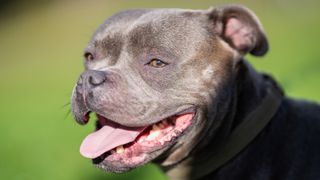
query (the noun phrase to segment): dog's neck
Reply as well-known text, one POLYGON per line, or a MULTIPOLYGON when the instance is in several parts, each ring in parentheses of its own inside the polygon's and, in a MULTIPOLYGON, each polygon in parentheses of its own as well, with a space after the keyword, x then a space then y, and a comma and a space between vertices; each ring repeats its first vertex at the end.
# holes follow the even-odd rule
MULTIPOLYGON (((273 110, 264 112, 260 110, 254 118, 263 119, 263 113, 270 115, 269 119, 263 120, 266 124, 271 118, 273 113, 275 113, 281 101, 276 99, 281 99, 282 92, 271 78, 265 75, 257 73, 245 60, 241 60, 238 65, 236 78, 234 82, 232 95, 228 107, 231 110, 224 112, 223 118, 219 127, 212 137, 205 137, 206 141, 203 143, 200 142, 200 146, 192 152, 190 156, 178 164, 178 165, 166 170, 168 175, 174 179, 183 179, 187 180, 195 177, 199 178, 199 172, 192 168, 196 165, 198 169, 202 169, 202 172, 207 171, 213 172, 216 169, 210 169, 212 166, 206 166, 201 167, 202 164, 200 158, 204 162, 213 157, 217 146, 228 144, 228 140, 239 128, 245 124, 249 116, 251 116, 253 111, 257 111, 258 107, 260 106, 264 109, 270 105, 275 106, 273 110), (270 86, 275 92, 270 93, 270 86), (193 163, 196 158, 197 163, 193 163), (209 171, 205 169, 209 167, 209 171), (274 97, 271 96, 275 93, 274 97)), ((262 127, 256 131, 261 131, 264 126, 257 124, 257 125, 262 127)), ((207 120, 211 122, 216 120, 207 120)))
POLYGON ((234 94, 235 96, 232 103, 235 104, 236 111, 234 117, 228 117, 232 119, 232 129, 242 122, 245 117, 258 105, 260 104, 266 93, 265 75, 258 73, 249 63, 244 60, 239 62, 238 67, 236 83, 236 87, 234 90, 234 94))

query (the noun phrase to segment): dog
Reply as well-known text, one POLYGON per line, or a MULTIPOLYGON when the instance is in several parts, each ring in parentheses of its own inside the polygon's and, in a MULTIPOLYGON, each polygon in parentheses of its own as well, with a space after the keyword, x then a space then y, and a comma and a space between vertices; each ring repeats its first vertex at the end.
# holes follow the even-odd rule
POLYGON ((168 177, 175 180, 204 179, 216 180, 245 179, 263 180, 268 179, 320 179, 320 105, 311 102, 294 100, 285 96, 281 88, 271 76, 259 73, 243 58, 249 53, 255 56, 262 56, 267 53, 269 45, 261 23, 252 11, 240 5, 226 5, 204 10, 162 9, 137 9, 120 12, 107 19, 95 32, 84 53, 84 62, 85 70, 81 75, 73 91, 71 103, 72 111, 77 122, 84 125, 88 122, 90 113, 95 113, 97 118, 95 131, 87 136, 81 144, 80 151, 83 156, 92 160, 96 166, 108 172, 122 173, 150 162, 158 164, 168 177))

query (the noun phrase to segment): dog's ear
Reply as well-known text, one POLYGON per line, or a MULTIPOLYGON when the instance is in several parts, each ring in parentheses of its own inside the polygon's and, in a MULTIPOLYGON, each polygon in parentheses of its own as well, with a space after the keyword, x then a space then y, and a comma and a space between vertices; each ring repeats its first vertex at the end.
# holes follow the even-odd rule
POLYGON ((232 48, 236 49, 239 53, 244 54, 249 52, 253 55, 257 56, 261 56, 265 54, 268 50, 268 42, 265 35, 264 31, 259 20, 253 12, 246 8, 242 6, 236 5, 226 5, 228 6, 223 6, 209 9, 209 18, 211 23, 212 21, 215 32, 219 34, 221 38, 225 40, 232 48))

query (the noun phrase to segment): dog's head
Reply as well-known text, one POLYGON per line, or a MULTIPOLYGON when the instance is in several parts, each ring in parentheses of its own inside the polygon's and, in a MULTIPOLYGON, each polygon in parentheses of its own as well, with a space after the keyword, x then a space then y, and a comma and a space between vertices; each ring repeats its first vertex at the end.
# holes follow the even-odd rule
POLYGON ((184 158, 192 151, 207 132, 213 133, 220 123, 219 118, 228 106, 237 63, 244 54, 249 53, 259 56, 265 54, 268 48, 267 40, 257 18, 248 9, 237 6, 225 6, 206 10, 156 9, 145 10, 141 9, 121 12, 109 18, 98 29, 92 38, 84 53, 85 61, 85 70, 81 75, 74 89, 72 100, 72 111, 78 123, 83 124, 88 123, 90 111, 96 113, 97 119, 96 131, 88 136, 82 143, 80 150, 83 156, 93 159, 93 162, 107 171, 122 172, 144 164, 157 158, 164 165, 175 164, 184 158))

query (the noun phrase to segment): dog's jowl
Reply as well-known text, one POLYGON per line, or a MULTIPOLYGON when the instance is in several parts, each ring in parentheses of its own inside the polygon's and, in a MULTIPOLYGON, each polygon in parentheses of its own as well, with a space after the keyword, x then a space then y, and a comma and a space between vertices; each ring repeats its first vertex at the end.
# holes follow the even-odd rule
POLYGON ((264 31, 257 17, 245 7, 233 5, 200 10, 164 9, 137 9, 124 11, 111 16, 97 29, 84 52, 85 70, 80 76, 72 94, 72 110, 77 123, 86 124, 89 120, 89 113, 96 114, 96 129, 83 140, 80 151, 83 156, 92 160, 96 166, 110 172, 124 172, 151 162, 158 164, 171 179, 217 179, 221 180, 236 179, 256 180, 279 179, 320 179, 320 106, 309 102, 293 100, 286 97, 277 82, 270 76, 256 72, 243 57, 248 53, 257 56, 262 56, 268 52, 268 42, 264 31))

